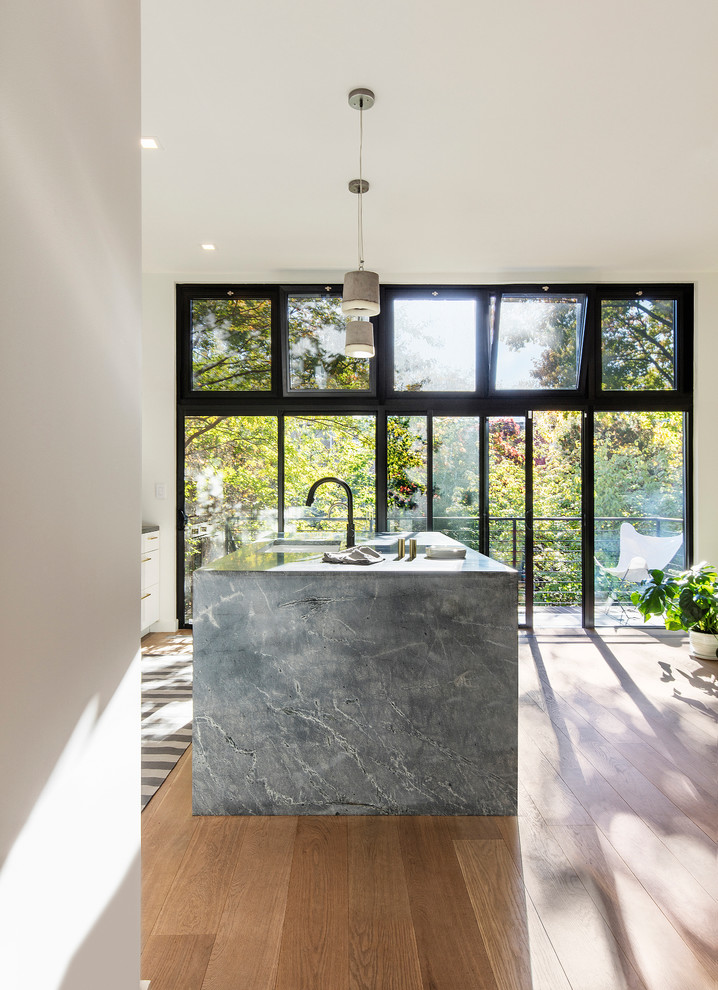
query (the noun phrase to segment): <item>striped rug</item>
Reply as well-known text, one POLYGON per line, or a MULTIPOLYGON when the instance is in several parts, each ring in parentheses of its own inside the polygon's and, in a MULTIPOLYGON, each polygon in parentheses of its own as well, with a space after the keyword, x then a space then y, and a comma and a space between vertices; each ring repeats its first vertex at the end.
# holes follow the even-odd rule
POLYGON ((142 760, 142 808, 144 808, 161 785, 191 741, 192 725, 192 631, 182 631, 173 634, 151 633, 142 639, 142 700, 141 704, 142 760))

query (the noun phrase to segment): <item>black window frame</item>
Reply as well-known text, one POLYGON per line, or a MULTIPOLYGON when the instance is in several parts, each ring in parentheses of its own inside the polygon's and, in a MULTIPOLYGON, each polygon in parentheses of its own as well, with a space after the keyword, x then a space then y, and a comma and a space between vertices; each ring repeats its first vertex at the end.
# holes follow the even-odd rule
MULTIPOLYGON (((277 415, 280 419, 280 466, 283 458, 281 430, 285 415, 375 415, 376 428, 376 529, 386 529, 387 516, 386 488, 387 476, 386 419, 387 415, 426 416, 429 444, 433 416, 481 416, 485 418, 500 416, 527 417, 527 463, 532 412, 546 410, 581 412, 582 430, 582 523, 583 569, 582 619, 584 628, 592 628, 595 602, 594 573, 594 506, 593 415, 600 411, 675 411, 684 414, 684 544, 688 563, 693 559, 694 516, 693 497, 693 429, 694 283, 538 283, 479 284, 394 284, 381 287, 381 313, 373 319, 376 355, 372 362, 372 391, 317 390, 289 391, 287 301, 289 294, 338 295, 342 286, 322 284, 177 283, 176 290, 177 343, 177 597, 179 622, 183 625, 184 575, 184 417, 195 415, 277 415), (577 389, 496 390, 490 383, 492 352, 489 315, 492 297, 523 294, 537 295, 586 295, 586 305, 577 389), (475 391, 394 391, 391 299, 398 298, 475 298, 477 302, 477 370, 475 391), (231 392, 192 390, 191 303, 192 298, 217 298, 230 293, 236 298, 272 298, 271 390, 231 392), (676 388, 671 390, 601 390, 602 369, 600 308, 603 300, 634 299, 639 292, 648 298, 675 299, 675 340, 676 388)), ((488 449, 483 427, 480 462, 481 542, 485 550, 488 538, 487 513, 488 449)), ((529 540, 530 494, 527 489, 527 551, 529 540)), ((279 482, 279 520, 283 520, 283 492, 279 482)), ((530 604, 527 598, 527 622, 530 626, 530 604)), ((432 514, 428 498, 427 527, 432 514)))

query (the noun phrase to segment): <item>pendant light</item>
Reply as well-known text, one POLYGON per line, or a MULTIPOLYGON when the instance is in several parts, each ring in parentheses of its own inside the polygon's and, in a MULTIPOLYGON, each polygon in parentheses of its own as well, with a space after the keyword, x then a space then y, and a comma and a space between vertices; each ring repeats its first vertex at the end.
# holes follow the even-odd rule
POLYGON ((349 190, 358 196, 358 269, 345 274, 343 290, 342 309, 344 314, 353 318, 346 324, 345 355, 357 358, 372 358, 375 353, 372 325, 368 317, 379 314, 379 274, 364 269, 363 221, 363 194, 369 190, 369 184, 362 176, 363 118, 363 111, 372 107, 375 101, 374 92, 365 88, 351 90, 348 100, 350 106, 360 111, 359 178, 349 181, 349 190))

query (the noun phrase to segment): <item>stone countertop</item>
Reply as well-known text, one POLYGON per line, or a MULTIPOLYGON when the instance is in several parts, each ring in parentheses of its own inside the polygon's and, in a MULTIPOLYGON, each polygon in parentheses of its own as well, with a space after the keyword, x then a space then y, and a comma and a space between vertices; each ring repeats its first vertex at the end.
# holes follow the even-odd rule
POLYGON ((146 534, 151 532, 155 532, 159 531, 159 525, 157 524, 142 523, 142 531, 141 529, 142 534, 146 534))
MULTIPOLYGON (((241 547, 236 551, 203 567, 202 571, 298 573, 326 573, 331 571, 369 574, 373 576, 386 575, 453 574, 484 572, 514 573, 512 569, 467 547, 465 559, 449 560, 426 559, 425 548, 430 545, 463 546, 459 542, 443 534, 435 532, 408 532, 357 535, 356 546, 367 545, 381 552, 384 557, 382 561, 369 565, 335 564, 323 562, 321 552, 269 553, 266 549, 276 537, 268 538, 241 547), (397 539, 405 537, 408 554, 408 542, 411 537, 417 539, 417 557, 413 560, 399 559, 396 554, 397 539)), ((332 534, 316 533, 312 537, 330 539, 332 534)))
MULTIPOLYGON (((193 813, 199 815, 370 815, 515 815, 517 779, 517 572, 471 550, 463 560, 426 560, 422 549, 414 561, 396 559, 397 533, 375 535, 371 543, 386 555, 381 563, 366 566, 323 564, 320 555, 261 553, 269 538, 194 572, 193 813)), ((453 540, 434 533, 415 534, 420 544, 458 545, 453 540)), ((363 534, 358 544, 371 542, 363 534)))

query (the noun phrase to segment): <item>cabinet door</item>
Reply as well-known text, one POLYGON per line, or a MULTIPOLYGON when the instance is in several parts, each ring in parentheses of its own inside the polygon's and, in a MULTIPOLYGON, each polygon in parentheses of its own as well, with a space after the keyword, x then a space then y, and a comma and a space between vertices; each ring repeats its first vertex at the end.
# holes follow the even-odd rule
POLYGON ((141 603, 141 629, 145 630, 151 625, 159 619, 159 590, 157 584, 151 588, 142 592, 141 603))
POLYGON ((159 551, 154 551, 143 553, 141 560, 141 588, 143 592, 159 582, 159 551))

